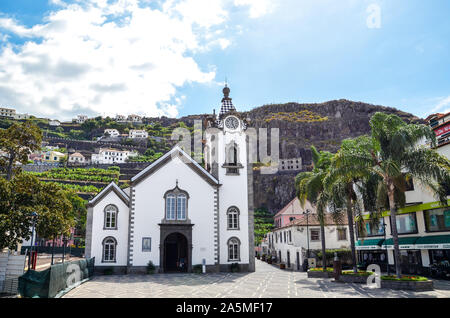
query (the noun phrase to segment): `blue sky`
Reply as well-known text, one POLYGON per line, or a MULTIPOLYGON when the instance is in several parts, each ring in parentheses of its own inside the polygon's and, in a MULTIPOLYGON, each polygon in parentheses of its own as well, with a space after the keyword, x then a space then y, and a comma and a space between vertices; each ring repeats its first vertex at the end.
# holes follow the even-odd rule
POLYGON ((117 113, 179 116, 202 113, 211 113, 213 108, 219 109, 223 82, 227 77, 235 105, 241 111, 265 104, 291 102, 310 103, 342 98, 398 108, 422 117, 434 112, 450 111, 450 2, 445 0, 422 1, 418 0, 383 1, 379 0, 212 0, 122 1, 121 6, 110 0, 1 0, 0 8, 0 105, 15 107, 19 111, 49 117, 68 119, 79 113, 113 115, 117 113), (380 22, 379 28, 369 27, 368 20, 380 22), (379 9, 379 16, 368 8, 379 9))

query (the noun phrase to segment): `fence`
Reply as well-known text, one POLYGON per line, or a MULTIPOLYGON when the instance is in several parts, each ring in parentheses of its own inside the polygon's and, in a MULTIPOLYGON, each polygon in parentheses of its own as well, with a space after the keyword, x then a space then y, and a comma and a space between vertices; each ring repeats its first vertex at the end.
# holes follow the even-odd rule
MULTIPOLYGON (((37 251, 38 255, 39 253, 52 254, 61 254, 65 253, 66 255, 70 255, 78 257, 82 257, 84 256, 85 248, 65 247, 57 247, 55 246, 54 248, 50 246, 34 246, 32 250, 37 251)), ((30 246, 22 246, 20 255, 24 255, 27 249, 30 251, 30 246)))
POLYGON ((23 274, 24 270, 25 262, 25 255, 14 255, 9 252, 4 253, 0 253, 0 293, 7 294, 11 294, 16 295, 18 288, 18 280, 19 276, 23 274))
POLYGON ((43 298, 57 298, 61 296, 71 289, 88 280, 94 274, 94 258, 89 259, 85 259, 53 265, 49 268, 43 271, 39 271, 29 270, 23 275, 19 277, 19 292, 22 297, 43 298))

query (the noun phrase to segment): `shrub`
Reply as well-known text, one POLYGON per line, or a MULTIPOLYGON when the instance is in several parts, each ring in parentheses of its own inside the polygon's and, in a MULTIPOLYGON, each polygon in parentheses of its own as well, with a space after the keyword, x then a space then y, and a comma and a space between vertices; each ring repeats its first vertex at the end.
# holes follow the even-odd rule
POLYGON ((154 265, 152 261, 149 261, 147 264, 147 274, 154 274, 156 267, 154 265))
POLYGON ((239 264, 237 263, 232 263, 231 266, 231 272, 237 272, 241 271, 239 269, 239 264))
POLYGON ((352 271, 344 271, 343 270, 342 275, 346 275, 361 276, 369 276, 373 274, 373 272, 361 271, 357 271, 359 272, 355 273, 352 271))
MULTIPOLYGON (((323 268, 321 267, 317 267, 315 268, 311 268, 307 271, 318 272, 320 271, 321 273, 323 270, 323 268)), ((334 270, 333 268, 327 267, 326 270, 328 272, 333 272, 334 270)))
POLYGON ((428 281, 428 278, 420 276, 403 276, 400 278, 399 279, 396 275, 392 275, 390 276, 381 276, 381 280, 400 281, 428 281))
POLYGON ((201 274, 203 271, 203 266, 200 264, 196 264, 198 265, 194 265, 192 271, 194 272, 192 273, 201 274))

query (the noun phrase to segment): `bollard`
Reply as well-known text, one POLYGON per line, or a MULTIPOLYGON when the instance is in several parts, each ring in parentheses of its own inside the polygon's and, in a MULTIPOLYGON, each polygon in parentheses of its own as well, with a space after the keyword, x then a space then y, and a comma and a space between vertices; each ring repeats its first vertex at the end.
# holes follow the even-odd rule
POLYGON ((334 275, 335 281, 339 281, 340 279, 341 274, 342 270, 341 262, 338 257, 336 252, 335 251, 334 256, 335 254, 333 263, 334 275))
POLYGON ((202 263, 202 271, 204 275, 206 272, 206 260, 207 259, 203 258, 202 263))

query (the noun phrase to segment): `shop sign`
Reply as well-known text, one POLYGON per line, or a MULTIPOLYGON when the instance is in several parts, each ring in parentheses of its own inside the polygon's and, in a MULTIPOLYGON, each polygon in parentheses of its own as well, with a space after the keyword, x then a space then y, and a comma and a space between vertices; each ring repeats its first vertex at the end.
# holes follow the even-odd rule
MULTIPOLYGON (((399 249, 408 250, 412 249, 416 249, 416 245, 412 244, 410 245, 399 245, 399 249)), ((394 246, 392 245, 387 245, 387 249, 394 249, 394 246)), ((386 249, 386 246, 384 246, 384 249, 386 249)))
POLYGON ((375 246, 371 245, 372 246, 357 246, 355 247, 357 251, 358 250, 375 250, 380 249, 380 246, 376 245, 375 246))
POLYGON ((442 249, 442 245, 444 244, 419 244, 415 246, 417 247, 415 248, 420 249, 442 249))

